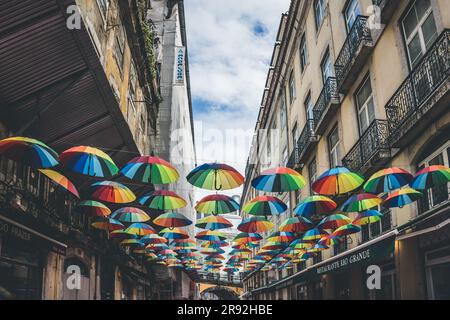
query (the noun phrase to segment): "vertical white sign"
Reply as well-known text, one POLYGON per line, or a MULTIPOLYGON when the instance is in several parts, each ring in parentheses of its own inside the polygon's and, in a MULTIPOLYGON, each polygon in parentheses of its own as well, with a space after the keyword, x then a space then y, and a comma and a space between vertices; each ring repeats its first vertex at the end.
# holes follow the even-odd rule
POLYGON ((185 47, 175 47, 175 65, 174 84, 177 85, 184 85, 185 65, 185 47))

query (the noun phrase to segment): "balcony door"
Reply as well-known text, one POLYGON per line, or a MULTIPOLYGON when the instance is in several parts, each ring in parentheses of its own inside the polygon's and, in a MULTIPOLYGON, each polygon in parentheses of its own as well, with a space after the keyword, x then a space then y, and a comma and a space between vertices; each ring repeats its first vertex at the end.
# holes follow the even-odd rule
POLYGON ((358 112, 359 131, 361 136, 365 132, 370 125, 375 119, 375 111, 374 102, 371 84, 369 75, 367 76, 363 83, 363 84, 356 94, 356 101, 358 112))
POLYGON ((353 26, 358 16, 361 15, 361 10, 359 4, 357 0, 351 0, 347 6, 346 10, 345 11, 345 18, 346 22, 347 32, 349 32, 353 26))

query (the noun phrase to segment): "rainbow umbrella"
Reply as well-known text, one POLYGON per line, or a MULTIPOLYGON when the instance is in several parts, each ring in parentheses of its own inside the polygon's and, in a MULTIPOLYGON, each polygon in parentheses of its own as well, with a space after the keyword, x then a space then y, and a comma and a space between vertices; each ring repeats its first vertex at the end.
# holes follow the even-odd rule
POLYGON ((263 250, 281 250, 285 249, 286 245, 285 243, 276 241, 267 241, 262 247, 263 250))
POLYGON ((191 223, 193 222, 183 215, 179 213, 173 212, 168 212, 170 213, 166 213, 162 214, 153 220, 153 223, 159 226, 172 228, 177 227, 182 227, 187 226, 193 224, 191 223))
POLYGON ((162 237, 157 234, 148 234, 146 235, 145 235, 140 239, 142 243, 147 244, 154 244, 167 243, 168 240, 166 238, 162 237))
POLYGON ((255 217, 246 218, 238 225, 237 229, 242 232, 251 233, 261 233, 269 230, 273 228, 275 225, 264 217, 259 216, 255 216, 255 217))
POLYGON ((262 240, 262 236, 256 233, 248 233, 242 232, 235 236, 233 240, 236 244, 245 244, 262 240))
POLYGON ((91 224, 92 226, 93 227, 97 229, 109 231, 119 230, 124 228, 124 225, 120 222, 114 219, 108 218, 104 219, 95 221, 91 224))
POLYGON ((244 204, 242 211, 251 215, 260 216, 277 215, 281 214, 287 210, 287 205, 281 200, 275 197, 269 196, 259 196, 244 204))
POLYGON ((195 226, 199 228, 213 230, 229 228, 233 226, 233 224, 228 220, 220 216, 217 216, 211 215, 198 220, 195 226))
POLYGON ((413 177, 409 172, 403 169, 395 167, 383 169, 373 174, 367 181, 363 186, 364 190, 369 193, 378 194, 392 191, 393 190, 398 189, 410 183, 413 177))
POLYGON ((221 254, 225 253, 225 250, 224 250, 220 248, 203 248, 200 253, 203 254, 212 254, 216 253, 217 254, 221 254))
POLYGON ((141 156, 135 158, 128 162, 125 166, 121 168, 120 172, 125 176, 130 179, 144 183, 157 184, 167 184, 175 182, 179 179, 179 174, 175 168, 168 162, 160 158, 152 156, 141 156))
POLYGON ((166 238, 170 240, 173 239, 187 239, 190 237, 189 236, 186 231, 183 230, 179 228, 166 228, 162 230, 161 230, 159 234, 166 238))
POLYGON ((42 142, 41 141, 25 137, 11 137, 0 140, 0 155, 4 156, 15 161, 17 161, 36 168, 49 168, 58 165, 58 154, 51 148, 42 142))
POLYGON ((342 237, 352 234, 357 233, 360 231, 361 231, 361 227, 358 226, 351 223, 340 227, 333 232, 332 234, 333 236, 342 237))
POLYGON ((423 190, 437 186, 446 184, 450 182, 450 168, 442 165, 433 165, 420 170, 414 177, 414 178, 410 184, 411 187, 415 189, 423 190))
POLYGON ((304 217, 309 218, 312 216, 330 213, 337 208, 337 204, 329 198, 325 196, 318 195, 314 195, 306 198, 300 203, 296 207, 294 210, 295 215, 304 217))
POLYGON ((313 223, 306 218, 305 218, 301 216, 299 216, 295 217, 289 218, 282 222, 279 228, 279 231, 298 233, 301 233, 313 227, 313 223))
POLYGON ((339 237, 332 235, 327 235, 318 240, 317 244, 324 246, 330 247, 336 245, 337 245, 342 241, 341 237, 339 237))
POLYGON ((147 214, 147 213, 140 209, 133 207, 126 207, 118 209, 111 215, 111 218, 118 220, 122 222, 130 223, 145 222, 150 220, 150 218, 147 214))
MULTIPOLYGON (((143 247, 144 245, 137 239, 126 239, 122 241, 121 240, 120 245, 127 247, 143 247)), ((136 251, 135 253, 137 253, 136 251)))
POLYGON ((146 248, 147 250, 156 251, 154 252, 166 249, 170 249, 169 248, 166 243, 151 243, 146 246, 146 248))
POLYGON ((272 241, 284 243, 289 243, 295 239, 295 238, 294 234, 290 232, 276 231, 269 235, 270 236, 266 239, 269 241, 272 241))
POLYGON ((280 193, 284 192, 300 190, 306 183, 305 179, 301 174, 294 170, 289 168, 283 167, 277 167, 279 168, 274 168, 264 171, 250 183, 255 189, 268 192, 276 192, 280 193))
POLYGON ((296 239, 289 245, 290 247, 296 250, 305 250, 311 248, 313 244, 312 245, 311 241, 306 241, 302 239, 296 239))
POLYGON ((316 227, 305 232, 302 238, 303 241, 306 242, 314 242, 317 240, 318 240, 323 237, 328 235, 328 233, 324 230, 316 227))
POLYGON ((151 226, 147 224, 137 222, 139 223, 132 223, 129 227, 125 229, 125 232, 139 236, 143 236, 156 233, 155 229, 151 226))
POLYGON ((208 214, 212 214, 214 215, 234 212, 239 210, 239 204, 231 197, 225 195, 215 194, 213 195, 209 195, 203 198, 197 203, 195 207, 196 211, 201 213, 208 214))
POLYGON ((326 217, 321 220, 317 227, 323 229, 336 229, 344 225, 351 223, 352 220, 346 216, 342 214, 334 214, 326 217))
POLYGON ((64 166, 77 173, 94 177, 109 178, 116 175, 119 170, 112 159, 104 152, 96 148, 85 146, 75 146, 61 153, 59 159, 64 166))
POLYGON ((60 173, 51 169, 39 169, 40 172, 46 176, 51 180, 58 185, 62 187, 66 190, 70 192, 78 198, 80 198, 79 194, 74 184, 66 177, 60 173))
POLYGON ((174 238, 176 239, 171 239, 171 244, 176 244, 178 245, 182 243, 187 243, 194 244, 195 246, 196 242, 196 241, 190 238, 174 238))
POLYGON ((365 211, 380 205, 382 201, 382 199, 375 195, 368 193, 363 193, 361 194, 356 194, 347 199, 342 206, 341 210, 345 212, 358 212, 365 211))
POLYGON ((149 208, 161 210, 170 210, 179 209, 184 207, 188 204, 184 199, 173 191, 163 190, 157 190, 143 196, 139 201, 140 204, 144 206, 148 206, 149 208))
POLYGON ((110 232, 109 235, 110 239, 114 239, 117 240, 122 241, 126 239, 136 239, 137 237, 137 235, 131 234, 126 232, 122 229, 118 229, 110 232))
POLYGON ((244 178, 237 170, 230 166, 225 164, 215 163, 205 163, 205 164, 198 166, 187 175, 188 182, 195 186, 203 189, 212 190, 227 190, 236 188, 243 184, 244 178))
POLYGON ((352 223, 359 226, 368 224, 380 221, 380 220, 383 215, 382 213, 376 210, 370 210, 359 213, 352 223))
POLYGON ((106 206, 100 202, 91 200, 85 200, 78 203, 76 209, 90 216, 102 217, 106 217, 110 215, 111 214, 111 210, 106 206))
POLYGON ((216 231, 209 230, 205 230, 198 233, 197 234, 195 237, 196 239, 208 241, 218 241, 225 240, 226 238, 226 237, 223 233, 216 231))
POLYGON ((329 248, 328 246, 322 244, 316 243, 312 248, 308 249, 308 252, 311 253, 315 253, 325 250, 329 248))
POLYGON ((94 199, 111 203, 128 203, 132 202, 137 198, 134 194, 129 188, 122 184, 117 182, 107 181, 103 181, 99 182, 91 184, 91 192, 94 199))
POLYGON ((417 200, 422 196, 422 193, 418 191, 408 187, 402 189, 400 189, 389 194, 387 198, 383 201, 383 206, 387 208, 399 207, 400 208, 417 200))
POLYGON ((312 184, 312 188, 316 193, 324 195, 337 195, 347 193, 354 190, 358 188, 362 185, 364 181, 364 177, 358 174, 351 171, 344 167, 336 167, 338 168, 333 168, 325 172, 312 184))
POLYGON ((299 262, 308 260, 309 259, 313 257, 312 253, 306 252, 302 252, 304 253, 300 253, 297 258, 299 262))

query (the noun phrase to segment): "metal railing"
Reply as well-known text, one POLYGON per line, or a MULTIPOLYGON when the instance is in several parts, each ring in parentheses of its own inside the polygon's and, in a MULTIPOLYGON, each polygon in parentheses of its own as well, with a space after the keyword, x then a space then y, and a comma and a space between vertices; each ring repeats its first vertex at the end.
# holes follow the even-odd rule
POLYGON ((450 184, 448 183, 443 185, 437 186, 423 191, 423 195, 418 201, 419 214, 422 214, 437 207, 439 207, 444 204, 450 203, 450 184))
POLYGON ((297 142, 297 149, 298 157, 300 158, 303 154, 309 143, 311 143, 311 139, 316 137, 314 123, 314 119, 308 119, 297 142))
POLYGON ((385 120, 381 120, 375 119, 369 126, 353 147, 343 159, 343 165, 353 171, 358 171, 373 158, 376 154, 381 152, 390 154, 390 148, 388 142, 389 133, 387 121, 385 120))
POLYGON ((328 77, 324 85, 317 101, 313 108, 314 124, 316 128, 322 118, 328 107, 333 100, 338 101, 339 99, 339 95, 337 89, 337 81, 335 77, 328 77))
POLYGON ((370 30, 367 22, 369 17, 363 16, 358 16, 349 32, 342 48, 340 52, 338 57, 335 62, 335 67, 336 77, 338 82, 338 86, 340 86, 348 75, 353 64, 361 44, 367 44, 372 43, 372 39, 370 30))

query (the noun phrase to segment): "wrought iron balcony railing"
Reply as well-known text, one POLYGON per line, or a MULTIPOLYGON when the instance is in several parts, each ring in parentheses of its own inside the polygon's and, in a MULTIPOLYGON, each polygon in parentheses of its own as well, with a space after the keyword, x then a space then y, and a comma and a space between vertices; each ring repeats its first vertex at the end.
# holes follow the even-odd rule
POLYGON ((438 186, 425 190, 423 197, 420 198, 418 202, 419 214, 422 214, 436 208, 441 206, 450 204, 450 185, 448 182, 447 184, 438 186))
POLYGON ((329 77, 325 83, 317 101, 313 109, 314 123, 315 133, 322 134, 325 129, 326 118, 327 119, 333 115, 337 108, 340 103, 339 95, 337 89, 337 80, 333 77, 329 77))
MULTIPOLYGON (((396 146, 400 139, 414 126, 419 122, 427 112, 437 104, 440 99, 447 95, 450 87, 450 29, 446 29, 438 38, 426 54, 413 70, 388 102, 385 107, 390 133, 390 141, 392 145, 396 146)), ((444 105, 443 108, 448 107, 444 105)))
POLYGON ((372 47, 372 38, 370 30, 368 26, 368 17, 362 16, 358 16, 348 34, 343 46, 335 63, 335 69, 338 86, 338 91, 345 94, 353 83, 353 79, 357 76, 359 70, 362 66, 363 59, 367 56, 369 52, 367 49, 372 47))
POLYGON ((298 161, 299 162, 296 162, 301 164, 309 147, 313 144, 318 141, 318 138, 315 132, 314 123, 314 119, 308 119, 296 144, 298 161))
POLYGON ((388 142, 389 134, 387 120, 376 120, 373 121, 353 147, 343 159, 343 164, 351 170, 354 171, 361 171, 365 166, 375 163, 380 165, 383 160, 386 161, 391 157, 390 148, 388 142))

